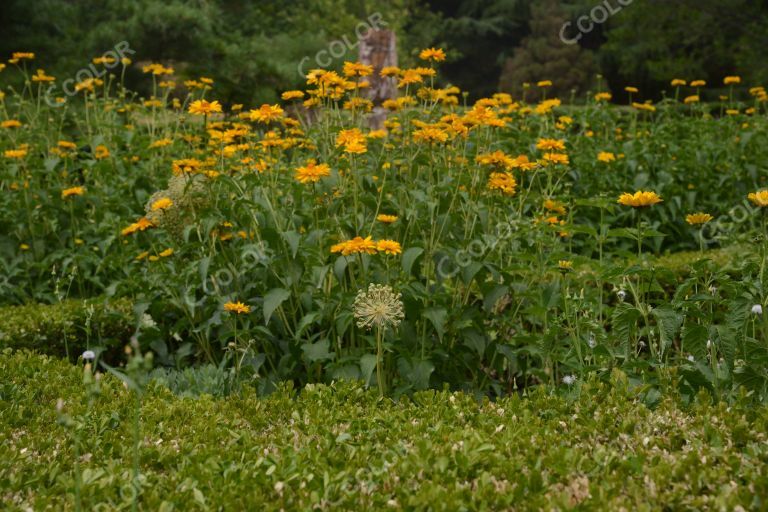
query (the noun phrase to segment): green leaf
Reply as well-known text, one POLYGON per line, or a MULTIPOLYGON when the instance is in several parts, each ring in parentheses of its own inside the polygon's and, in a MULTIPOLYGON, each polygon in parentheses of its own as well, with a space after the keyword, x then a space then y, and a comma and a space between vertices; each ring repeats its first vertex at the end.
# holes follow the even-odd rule
POLYGON ((282 288, 276 288, 271 290, 264 296, 263 303, 263 307, 265 322, 268 324, 271 317, 275 310, 286 300, 290 297, 290 292, 282 288))
POLYGON ((328 360, 333 358, 334 353, 330 351, 330 342, 328 339, 324 339, 315 343, 306 343, 301 346, 304 355, 308 362, 313 363, 320 361, 328 360))
POLYGON ((490 312, 494 308, 496 304, 509 290, 509 286, 505 285, 497 285, 489 291, 484 294, 484 302, 483 306, 486 312, 490 312))
POLYGON ((291 250, 292 256, 294 259, 297 254, 301 239, 301 234, 296 231, 288 231, 283 234, 283 237, 288 244, 291 250))
POLYGON ((437 332, 440 342, 442 342, 445 329, 445 325, 447 317, 447 310, 443 308, 428 308, 423 312, 423 316, 429 320, 435 328, 437 332))
POLYGON ((360 359, 360 366, 362 378, 364 382, 368 385, 370 385, 370 380, 373 373, 376 367, 376 355, 372 354, 364 354, 360 359))
POLYGON ((401 376, 416 390, 423 390, 429 388, 429 379, 435 368, 433 364, 428 360, 410 360, 402 358, 398 360, 398 370, 401 376))
POLYGON ((670 346, 674 340, 681 325, 683 320, 682 316, 669 306, 663 306, 655 308, 651 311, 651 315, 656 319, 662 346, 666 348, 670 346))
POLYGON ((407 249, 403 252, 402 259, 402 268, 406 274, 411 274, 412 268, 416 260, 423 252, 423 248, 417 247, 412 247, 407 249))

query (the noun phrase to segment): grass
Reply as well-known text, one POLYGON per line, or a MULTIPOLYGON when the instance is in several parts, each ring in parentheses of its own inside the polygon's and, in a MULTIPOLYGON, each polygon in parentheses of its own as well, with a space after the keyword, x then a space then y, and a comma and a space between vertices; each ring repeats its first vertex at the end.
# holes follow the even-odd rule
MULTIPOLYGON (((263 399, 249 387, 225 399, 179 397, 160 384, 152 384, 142 401, 140 458, 141 478, 140 508, 144 510, 411 510, 553 510, 718 510, 763 509, 768 491, 768 409, 740 402, 713 404, 703 392, 691 405, 684 405, 670 393, 651 410, 642 403, 642 389, 632 388, 617 370, 609 382, 581 381, 559 393, 541 388, 524 397, 513 396, 493 402, 465 394, 434 391, 421 392, 395 402, 352 382, 308 386, 298 394, 287 386, 263 399)), ((9 510, 73 509, 75 480, 72 433, 57 423, 56 402, 64 399, 63 411, 78 422, 82 507, 120 509, 130 506, 132 407, 130 392, 115 378, 107 374, 101 381, 101 393, 89 408, 81 369, 47 356, 5 350, 0 357, 0 502, 9 510)))

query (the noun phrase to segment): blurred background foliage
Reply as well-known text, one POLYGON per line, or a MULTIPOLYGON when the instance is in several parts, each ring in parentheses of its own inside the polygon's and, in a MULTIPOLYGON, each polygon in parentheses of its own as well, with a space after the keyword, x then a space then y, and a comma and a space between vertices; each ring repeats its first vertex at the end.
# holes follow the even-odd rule
MULTIPOLYGON (((418 49, 429 46, 445 47, 449 57, 442 70, 443 79, 468 91, 473 99, 501 89, 519 93, 521 83, 552 79, 555 93, 565 99, 595 90, 597 72, 604 76, 617 101, 624 101, 623 86, 639 86, 644 99, 660 99, 672 78, 703 79, 716 86, 726 74, 741 74, 745 84, 763 84, 768 76, 768 65, 763 53, 768 45, 768 0, 621 0, 582 0, 296 0, 291 2, 235 0, 4 0, 0 16, 0 56, 7 59, 13 51, 34 51, 39 55, 36 64, 63 78, 88 65, 87 58, 98 56, 121 41, 129 41, 136 63, 158 61, 173 65, 180 78, 212 77, 217 81, 216 96, 222 100, 250 104, 275 101, 282 90, 297 88, 303 81, 298 66, 306 56, 313 62, 318 51, 327 50, 332 40, 356 41, 355 28, 376 12, 397 33, 400 65, 415 65, 418 49), (577 45, 565 45, 561 39, 562 25, 588 15, 600 6, 616 13, 581 36, 577 45)), ((355 59, 357 48, 350 48, 346 56, 334 59, 332 67, 340 67, 344 59, 355 59)), ((131 71, 138 88, 139 65, 131 71)), ((578 35, 574 30, 564 32, 569 38, 578 35)))

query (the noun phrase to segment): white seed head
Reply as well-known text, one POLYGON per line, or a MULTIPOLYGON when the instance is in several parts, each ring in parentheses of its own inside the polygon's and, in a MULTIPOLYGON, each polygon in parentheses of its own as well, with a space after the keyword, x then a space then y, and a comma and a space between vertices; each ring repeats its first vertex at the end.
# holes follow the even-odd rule
POLYGON ((404 317, 403 306, 400 293, 395 293, 389 285, 370 284, 367 290, 359 290, 353 305, 353 313, 359 327, 369 329, 375 326, 382 329, 389 327, 395 330, 404 317))

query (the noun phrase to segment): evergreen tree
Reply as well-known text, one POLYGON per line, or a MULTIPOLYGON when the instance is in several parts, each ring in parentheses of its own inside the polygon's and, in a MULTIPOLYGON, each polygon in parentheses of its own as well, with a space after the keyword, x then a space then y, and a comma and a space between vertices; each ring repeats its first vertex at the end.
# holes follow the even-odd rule
POLYGON ((517 96, 521 95, 523 83, 534 83, 545 80, 552 80, 553 86, 547 93, 549 97, 556 96, 569 99, 573 90, 578 96, 587 90, 596 72, 596 67, 591 52, 582 48, 577 44, 566 44, 560 37, 563 26, 568 20, 558 1, 554 0, 543 0, 533 4, 530 23, 530 33, 514 51, 514 55, 505 62, 499 83, 500 89, 512 93, 517 96))

